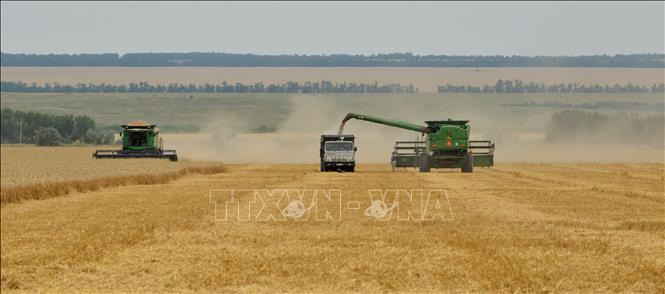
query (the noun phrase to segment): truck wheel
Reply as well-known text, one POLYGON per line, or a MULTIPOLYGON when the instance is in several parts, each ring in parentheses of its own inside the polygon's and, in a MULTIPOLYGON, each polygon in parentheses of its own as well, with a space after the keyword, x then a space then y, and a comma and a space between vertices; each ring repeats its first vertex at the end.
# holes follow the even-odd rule
POLYGON ((464 159, 462 168, 462 172, 465 173, 472 173, 473 171, 473 163, 474 159, 472 154, 471 153, 467 153, 464 159))
POLYGON ((348 168, 347 171, 353 173, 355 170, 355 166, 352 166, 348 168))
POLYGON ((430 168, 431 158, 428 154, 423 154, 420 158, 419 171, 422 172, 430 172, 430 168))
POLYGON ((320 170, 321 172, 325 172, 326 170, 325 171, 325 166, 322 164, 320 164, 320 170))

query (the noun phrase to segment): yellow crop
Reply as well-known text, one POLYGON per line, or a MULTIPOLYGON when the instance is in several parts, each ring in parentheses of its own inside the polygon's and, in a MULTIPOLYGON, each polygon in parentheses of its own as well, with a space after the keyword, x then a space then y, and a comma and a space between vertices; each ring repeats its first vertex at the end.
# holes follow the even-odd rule
POLYGON ((223 170, 221 164, 187 161, 172 162, 162 159, 94 159, 91 155, 95 148, 88 147, 15 147, 1 146, 1 169, 2 195, 0 199, 2 204, 28 199, 41 199, 66 194, 71 191, 92 191, 100 188, 131 184, 141 184, 164 183, 189 173, 215 173, 223 170))
POLYGON ((665 289, 665 259, 663 253, 665 202, 662 164, 589 164, 499 164, 491 169, 476 169, 473 174, 439 170, 426 174, 410 171, 391 172, 387 165, 359 165, 356 173, 320 173, 317 165, 262 164, 230 165, 225 173, 189 176, 166 184, 119 187, 46 200, 2 206, 2 289, 35 292, 360 292, 636 292, 662 293, 665 289), (209 195, 209 189, 340 189, 346 192, 344 201, 356 201, 367 207, 367 189, 443 189, 448 190, 454 221, 378 221, 345 207, 342 220, 335 222, 257 222, 215 221, 209 195))

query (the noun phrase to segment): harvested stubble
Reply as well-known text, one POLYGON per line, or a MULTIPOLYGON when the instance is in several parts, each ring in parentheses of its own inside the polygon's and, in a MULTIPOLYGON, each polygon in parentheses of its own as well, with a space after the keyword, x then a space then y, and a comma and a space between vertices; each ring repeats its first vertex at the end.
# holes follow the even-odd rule
POLYGON ((320 173, 317 165, 263 164, 228 165, 226 173, 190 176, 164 185, 127 186, 1 207, 1 292, 231 292, 363 293, 398 292, 418 293, 481 292, 665 293, 665 257, 663 253, 665 202, 663 191, 664 170, 662 163, 640 164, 559 164, 501 163, 491 169, 479 169, 470 174, 444 170, 420 174, 415 169, 392 172, 387 165, 360 164, 356 173, 320 173), (338 221, 224 221, 215 215, 209 196, 210 189, 340 189, 344 190, 342 219, 338 221), (448 192, 455 220, 430 222, 389 220, 380 221, 364 215, 362 210, 370 204, 368 189, 444 189, 448 192), (361 210, 347 209, 349 201, 359 201, 361 210))
POLYGON ((89 157, 92 147, 10 147, 2 146, 2 186, 0 198, 2 205, 9 203, 32 199, 43 199, 67 194, 71 192, 85 192, 94 191, 99 189, 124 185, 137 185, 162 184, 189 174, 210 174, 224 172, 224 166, 218 163, 206 163, 186 161, 175 163, 164 160, 145 159, 129 160, 95 160, 89 157))

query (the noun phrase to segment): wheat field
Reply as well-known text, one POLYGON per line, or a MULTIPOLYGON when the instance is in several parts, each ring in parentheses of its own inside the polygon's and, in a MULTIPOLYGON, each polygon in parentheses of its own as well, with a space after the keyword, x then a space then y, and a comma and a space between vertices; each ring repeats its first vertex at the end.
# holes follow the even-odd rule
MULTIPOLYGON (((155 159, 113 160, 105 160, 91 158, 96 147, 56 147, 8 146, 0 146, 1 170, 1 185, 2 193, 0 200, 2 204, 30 199, 38 199, 58 196, 74 191, 86 192, 96 190, 100 188, 131 184, 141 184, 164 183, 190 173, 202 173, 206 174, 224 171, 220 163, 199 162, 186 160, 177 162, 155 159)), ((116 146, 97 147, 103 149, 116 149, 116 146)))
POLYGON ((665 289, 665 220, 664 169, 662 163, 623 164, 619 163, 504 163, 490 169, 477 169, 472 175, 446 169, 426 174, 410 170, 392 171, 385 165, 359 165, 356 173, 322 173, 313 164, 248 164, 228 165, 226 172, 209 175, 192 175, 164 184, 122 186, 42 200, 8 204, 2 207, 2 290, 36 292, 157 292, 176 291, 209 292, 588 292, 641 292, 662 293, 665 289), (236 222, 220 220, 214 212, 210 189, 341 189, 344 201, 357 201, 363 207, 368 205, 367 189, 440 189, 448 192, 452 221, 380 221, 343 206, 343 216, 337 221, 236 222))

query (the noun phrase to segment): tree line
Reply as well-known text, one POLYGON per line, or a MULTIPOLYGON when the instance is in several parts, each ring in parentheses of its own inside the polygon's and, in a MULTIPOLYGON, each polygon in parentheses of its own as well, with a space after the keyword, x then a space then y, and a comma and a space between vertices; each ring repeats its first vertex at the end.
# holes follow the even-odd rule
POLYGON ((418 55, 410 53, 396 53, 365 55, 339 54, 325 55, 270 55, 219 53, 191 52, 187 53, 131 53, 120 55, 115 53, 93 54, 23 54, 1 53, 0 66, 227 66, 250 67, 256 66, 283 67, 295 66, 330 67, 346 66, 359 67, 373 66, 408 67, 623 67, 646 68, 665 68, 665 54, 592 55, 580 56, 523 56, 517 55, 505 56, 501 55, 487 56, 463 55, 418 55))
POLYGON ((567 103, 559 101, 545 101, 541 102, 529 101, 527 102, 513 102, 504 104, 500 104, 500 106, 509 107, 537 107, 560 108, 576 109, 595 110, 609 110, 632 111, 646 111, 665 112, 665 102, 650 103, 631 101, 604 101, 577 103, 567 103))
POLYGON ((102 144, 111 144, 115 142, 114 132, 110 130, 98 129, 93 119, 87 116, 59 115, 46 114, 31 111, 27 112, 14 110, 7 108, 1 110, 0 143, 21 143, 53 146, 63 143, 85 143, 101 145, 102 144))
POLYGON ((596 112, 590 112, 579 110, 566 110, 554 114, 546 127, 545 134, 545 141, 551 143, 600 143, 623 144, 646 144, 658 146, 663 146, 665 138, 665 117, 663 114, 643 117, 635 113, 631 113, 623 112, 609 115, 596 112))
POLYGON ((630 84, 601 85, 597 84, 592 85, 588 85, 577 83, 564 83, 547 85, 543 83, 537 83, 531 82, 527 83, 520 80, 504 80, 500 79, 493 85, 474 86, 468 85, 456 85, 450 84, 440 85, 437 87, 438 93, 665 93, 665 83, 654 84, 650 87, 630 84))
POLYGON ((407 85, 395 84, 380 84, 376 82, 368 84, 362 83, 335 83, 328 81, 299 83, 290 81, 285 83, 279 83, 265 85, 261 82, 250 84, 223 82, 219 84, 206 83, 197 85, 193 83, 187 84, 172 83, 168 84, 152 84, 147 82, 131 83, 124 85, 81 83, 74 85, 63 85, 56 83, 46 83, 42 84, 7 81, 0 81, 0 91, 9 92, 65 93, 193 93, 414 93, 419 90, 411 84, 407 85))

